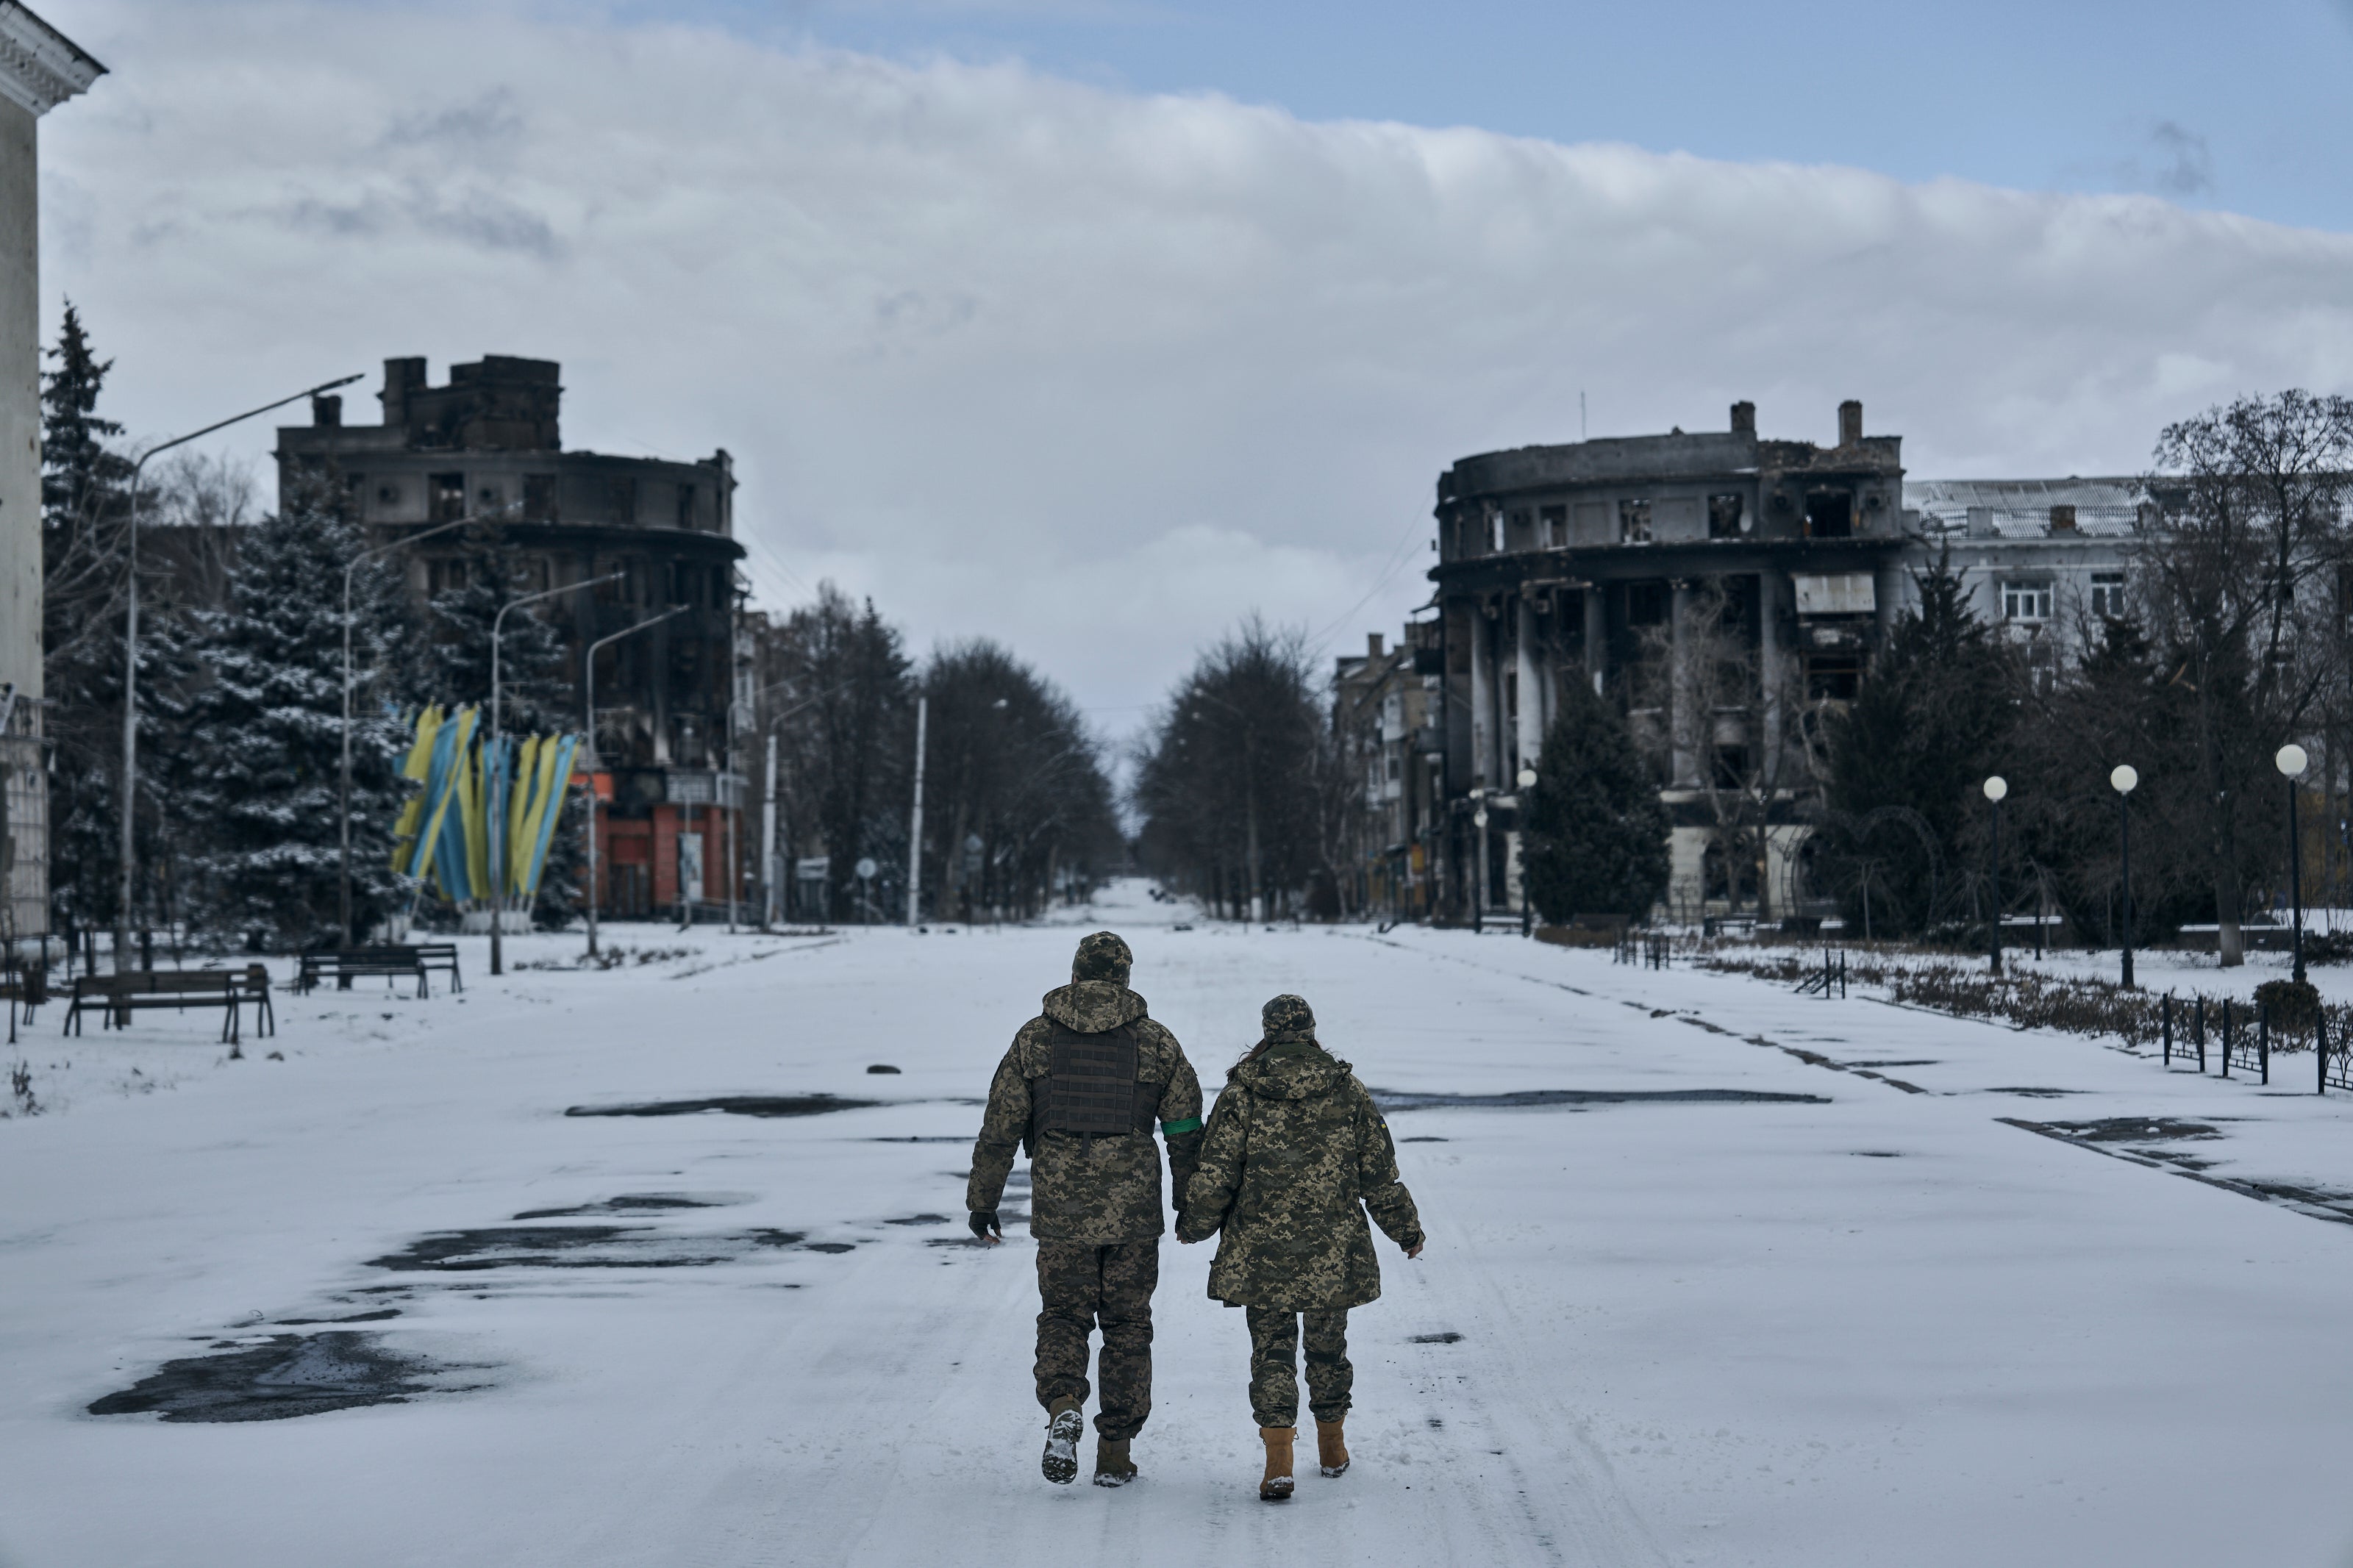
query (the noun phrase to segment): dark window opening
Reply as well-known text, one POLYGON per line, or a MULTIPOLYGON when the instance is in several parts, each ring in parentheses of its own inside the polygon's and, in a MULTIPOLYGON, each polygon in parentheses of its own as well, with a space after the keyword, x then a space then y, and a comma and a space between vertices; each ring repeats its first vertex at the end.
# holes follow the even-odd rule
POLYGON ((677 526, 681 529, 692 530, 696 525, 696 487, 691 483, 679 486, 677 500, 677 526))
POLYGON ((462 557, 430 560, 427 565, 428 593, 432 595, 460 591, 467 587, 469 580, 468 563, 462 557))
POLYGON ((1539 508, 1541 533, 1540 547, 1561 548, 1568 544, 1567 529, 1567 509, 1566 505, 1552 505, 1539 508))
POLYGON ((625 526, 635 525, 637 519, 638 488, 634 477, 616 477, 610 482, 610 505, 613 523, 625 526))
POLYGON ((523 509, 525 517, 533 521, 552 521, 557 519, 556 476, 550 474, 525 475, 523 485, 523 509))
POLYGON ((1852 536, 1852 494, 1844 490, 1817 490, 1806 497, 1806 532, 1808 537, 1818 539, 1841 539, 1852 536))
POLYGON ((1709 844, 1702 855, 1704 897, 1709 900, 1725 902, 1736 909, 1754 902, 1756 896, 1756 865, 1746 857, 1728 857, 1720 844, 1709 844))
POLYGON ((1750 531, 1751 524, 1745 509, 1744 498, 1738 493, 1714 494, 1708 498, 1708 524, 1710 539, 1729 539, 1741 537, 1750 531))
POLYGON ((1807 695, 1812 700, 1851 700, 1858 694, 1862 677, 1862 658, 1857 654, 1825 654, 1808 655, 1806 661, 1807 695))
POLYGON ((430 475, 428 481, 432 501, 431 520, 438 522, 454 521, 466 516, 466 498, 463 474, 454 473, 430 475))
POLYGON ((1669 598, 1666 584, 1655 582, 1630 584, 1626 589, 1627 624, 1635 627, 1662 625, 1668 620, 1669 598))
POLYGON ((1647 500, 1621 500, 1619 504, 1620 542, 1646 542, 1651 540, 1651 503, 1647 500))
POLYGON ((1713 767, 1715 787, 1726 790, 1739 790, 1747 787, 1750 776, 1747 748, 1741 744, 1718 745, 1715 750, 1713 767))

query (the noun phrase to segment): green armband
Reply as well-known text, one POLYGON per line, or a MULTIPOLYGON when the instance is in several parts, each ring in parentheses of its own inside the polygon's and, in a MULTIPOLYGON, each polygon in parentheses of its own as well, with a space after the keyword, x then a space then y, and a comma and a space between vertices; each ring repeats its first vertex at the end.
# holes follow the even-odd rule
POLYGON ((1201 1117, 1195 1116, 1180 1121, 1161 1122, 1161 1131, 1165 1136, 1173 1136, 1198 1131, 1203 1127, 1201 1117))

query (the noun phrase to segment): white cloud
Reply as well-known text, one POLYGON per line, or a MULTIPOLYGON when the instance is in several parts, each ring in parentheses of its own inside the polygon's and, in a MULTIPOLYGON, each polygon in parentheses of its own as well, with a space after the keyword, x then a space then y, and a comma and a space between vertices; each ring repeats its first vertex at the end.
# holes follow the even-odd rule
MULTIPOLYGON (((1155 698, 1200 643, 1247 609, 1319 626, 1345 611, 1427 513, 1438 471, 1464 453, 1575 437, 1581 389, 1597 434, 1713 426, 1735 397, 1755 398, 1766 433, 1828 439, 1841 397, 1863 397, 1873 432, 1902 432, 1914 471, 1948 476, 2132 469, 2163 422, 2235 391, 2353 382, 2353 239, 2187 211, 2151 197, 2027 195, 1946 181, 1914 186, 1853 169, 1756 165, 1388 124, 1317 123, 1214 98, 1129 97, 1004 66, 920 65, 766 46, 703 28, 562 22, 532 12, 108 2, 55 17, 116 72, 45 122, 47 295, 75 297, 117 364, 117 412, 157 434, 390 355, 514 353, 563 360, 573 445, 739 457, 741 530, 760 539, 754 574, 776 595, 829 573, 929 639, 990 633, 1106 709, 1155 698)), ((1356 647, 1426 594, 1417 553, 1334 644, 1356 647)))

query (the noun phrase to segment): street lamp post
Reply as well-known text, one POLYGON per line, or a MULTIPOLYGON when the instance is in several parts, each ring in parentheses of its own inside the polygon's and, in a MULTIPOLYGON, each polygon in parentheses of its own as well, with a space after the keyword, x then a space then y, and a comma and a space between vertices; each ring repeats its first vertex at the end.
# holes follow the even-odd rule
POLYGON ((2300 985, 2306 982, 2306 973, 2303 943, 2301 889, 2301 847, 2298 823, 2297 781, 2306 769, 2308 759, 2304 748, 2292 742, 2280 748, 2275 754, 2275 765, 2286 781, 2289 810, 2289 857, 2294 918, 2294 981, 2300 985))
POLYGON ((139 601, 137 547, 144 467, 152 458, 227 427, 309 396, 314 396, 362 379, 358 374, 319 384, 147 448, 133 463, 126 546, 125 685, 119 832, 121 886, 114 937, 118 972, 130 968, 130 924, 136 865, 133 829, 136 781, 136 666, 139 601))
MULTIPOLYGON (((1528 885, 1526 849, 1525 804, 1524 798, 1519 805, 1520 881, 1521 922, 1523 938, 1531 937, 1533 929, 1532 904, 1528 885)), ((1534 767, 1523 766, 1516 774, 1515 783, 1523 797, 1537 783, 1537 774, 1534 767)))
POLYGON ((587 771, 591 779, 586 826, 588 879, 586 900, 587 909, 587 955, 593 958, 597 954, 597 913, 599 891, 596 827, 597 797, 594 783, 597 762, 594 694, 596 653, 604 647, 648 628, 682 612, 686 605, 678 605, 591 643, 586 651, 585 666, 585 706, 586 737, 588 752, 587 771))
POLYGON ((346 947, 356 946, 352 901, 351 843, 352 743, 353 671, 352 594, 355 569, 369 560, 407 547, 437 534, 484 520, 476 514, 441 523, 388 543, 358 552, 343 571, 343 668, 341 726, 340 797, 339 917, 346 947))
POLYGON ((1992 899, 1991 942, 1991 973, 1998 975, 2002 970, 2000 882, 2000 805, 2009 791, 2006 781, 1999 774, 1987 777, 1981 790, 1991 805, 1990 874, 1992 899))
MULTIPOLYGON (((502 929, 507 877, 504 827, 509 806, 505 800, 486 801, 490 875, 491 885, 491 973, 502 974, 502 929)), ((503 619, 510 611, 527 604, 620 579, 626 574, 614 572, 604 576, 528 594, 509 601, 494 614, 491 642, 491 718, 489 759, 494 759, 501 728, 501 654, 503 619)))
POLYGON ((2111 772, 2109 782, 2118 795, 2120 822, 2122 932, 2121 955, 2121 984, 2126 989, 2135 988, 2132 913, 2130 892, 2130 847, 2128 797, 2138 783, 2137 772, 2128 764, 2120 764, 2111 772))

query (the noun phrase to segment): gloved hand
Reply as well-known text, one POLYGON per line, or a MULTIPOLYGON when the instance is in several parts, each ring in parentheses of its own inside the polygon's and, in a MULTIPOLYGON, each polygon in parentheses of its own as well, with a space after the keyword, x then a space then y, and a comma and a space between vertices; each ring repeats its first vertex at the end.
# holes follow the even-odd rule
POLYGON ((974 1236, 980 1240, 994 1243, 1002 1241, 1002 1233, 998 1212, 993 1209, 985 1211, 971 1211, 969 1215, 969 1226, 974 1236))

